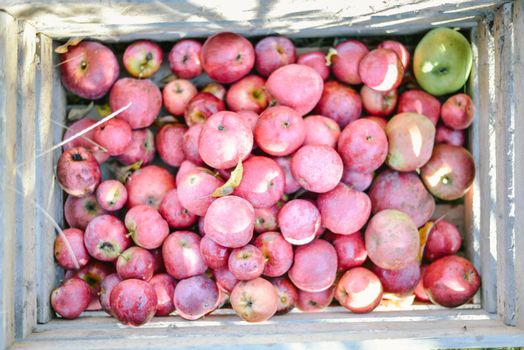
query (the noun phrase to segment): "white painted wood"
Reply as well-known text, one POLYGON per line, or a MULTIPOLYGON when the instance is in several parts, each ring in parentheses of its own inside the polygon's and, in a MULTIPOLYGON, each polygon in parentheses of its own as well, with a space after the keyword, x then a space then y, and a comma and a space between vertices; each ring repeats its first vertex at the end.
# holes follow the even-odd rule
POLYGON ((515 279, 520 276, 515 276, 515 254, 520 253, 515 250, 515 237, 516 233, 515 218, 516 213, 515 202, 515 183, 523 180, 515 178, 514 168, 516 151, 523 151, 515 149, 515 122, 516 118, 514 104, 514 76, 515 72, 514 47, 515 36, 512 24, 512 4, 506 4, 497 10, 493 27, 495 42, 495 83, 496 93, 495 104, 496 128, 495 132, 496 142, 496 155, 497 159, 496 176, 497 193, 496 198, 497 260, 498 314, 506 324, 515 325, 515 279))
POLYGON ((8 14, 0 12, 0 225, 1 229, 0 238, 0 349, 6 348, 14 341, 15 331, 15 291, 14 287, 15 283, 15 243, 16 234, 15 219, 16 215, 15 208, 15 192, 11 189, 15 188, 15 174, 14 169, 16 152, 15 148, 16 138, 16 102, 17 96, 16 92, 17 50, 17 21, 8 14))
POLYGON ((323 314, 299 313, 285 315, 260 324, 250 324, 228 315, 212 315, 198 321, 186 321, 179 318, 159 318, 143 327, 137 328, 123 326, 107 318, 99 318, 71 321, 53 321, 48 324, 38 326, 37 332, 16 345, 13 349, 87 348, 94 349, 117 349, 126 348, 132 343, 134 348, 153 349, 166 349, 187 347, 187 346, 225 349, 249 344, 249 348, 267 348, 288 349, 293 347, 308 348, 315 345, 329 346, 330 349, 379 347, 426 348, 465 347, 478 345, 487 346, 513 346, 524 343, 524 337, 521 331, 515 328, 506 326, 482 310, 440 310, 431 312, 423 311, 388 313, 375 312, 365 315, 357 315, 346 312, 339 312, 323 314))
MULTIPOLYGON (((52 123, 51 118, 61 121, 65 120, 65 97, 59 78, 58 72, 54 67, 53 40, 45 35, 38 35, 39 45, 38 57, 40 62, 37 66, 36 84, 37 92, 37 108, 36 119, 37 125, 36 142, 37 154, 61 141, 62 131, 52 123)), ((56 286, 61 275, 60 270, 54 263, 53 245, 55 237, 55 229, 49 220, 39 209, 36 213, 36 220, 37 224, 35 233, 37 244, 37 263, 39 267, 36 278, 38 314, 36 319, 41 324, 49 321, 53 315, 51 310, 49 297, 52 290, 56 286)), ((59 224, 63 224, 62 201, 62 192, 56 181, 55 172, 55 164, 60 154, 60 149, 53 153, 49 153, 36 160, 37 175, 36 182, 36 200, 59 224)))
POLYGON ((29 20, 40 31, 54 38, 87 35, 105 41, 126 41, 142 38, 168 41, 184 36, 204 36, 212 32, 228 30, 252 36, 278 32, 285 35, 309 37, 315 36, 398 33, 407 33, 422 30, 432 26, 447 25, 473 26, 485 12, 504 0, 420 0, 414 2, 410 0, 396 0, 388 1, 376 0, 344 2, 335 0, 317 1, 284 0, 276 1, 245 0, 240 2, 199 0, 190 1, 124 1, 120 2, 104 1, 56 1, 51 4, 46 1, 21 1, 7 0, 4 6, 5 10, 17 17, 29 20))
POLYGON ((524 32, 524 1, 516 1, 513 13, 513 40, 515 48, 514 51, 514 98, 515 120, 515 128, 516 132, 515 145, 516 150, 514 167, 515 185, 515 229, 516 231, 514 248, 517 253, 515 255, 515 287, 516 323, 522 330, 524 328, 524 257, 522 253, 524 246, 524 237, 522 229, 524 225, 524 137, 521 137, 524 133, 524 40, 522 36, 524 32))
POLYGON ((473 94, 474 103, 477 107, 475 119, 470 134, 470 145, 476 164, 476 178, 472 192, 472 197, 467 197, 467 203, 472 205, 474 210, 478 210, 479 218, 473 217, 471 221, 474 230, 478 227, 480 238, 479 247, 481 260, 479 271, 482 277, 482 304, 486 311, 493 313, 497 311, 497 233, 495 217, 497 181, 496 172, 497 166, 495 129, 496 131, 495 104, 496 89, 495 84, 495 64, 494 39, 492 31, 492 19, 486 19, 480 22, 472 41, 474 57, 477 64, 473 71, 472 83, 474 92, 478 84, 478 94, 473 94), (479 198, 474 197, 478 192, 479 198))
POLYGON ((36 209, 33 203, 35 196, 35 157, 36 111, 35 89, 36 55, 36 32, 33 26, 25 22, 19 22, 18 49, 18 64, 17 71, 18 75, 17 96, 17 147, 16 154, 17 164, 23 164, 23 166, 17 166, 16 226, 17 230, 15 263, 16 267, 15 285, 16 289, 15 308, 16 336, 21 339, 31 333, 36 321, 36 270, 35 259, 36 253, 35 228, 36 209))

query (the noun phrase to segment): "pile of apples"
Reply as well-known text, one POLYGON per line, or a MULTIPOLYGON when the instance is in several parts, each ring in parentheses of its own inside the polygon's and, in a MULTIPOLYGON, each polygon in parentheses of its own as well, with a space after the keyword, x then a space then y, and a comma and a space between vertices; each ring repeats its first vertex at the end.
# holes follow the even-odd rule
MULTIPOLYGON (((174 76, 162 89, 150 79, 161 67, 164 52, 155 42, 143 40, 130 44, 121 58, 127 74, 120 76, 119 62, 110 48, 98 42, 84 41, 67 46, 60 63, 62 83, 68 91, 85 99, 107 98, 112 112, 124 108, 120 114, 67 143, 56 167, 59 183, 68 196, 63 210, 69 227, 56 237, 54 253, 58 264, 66 270, 65 281, 52 292, 51 303, 56 313, 67 319, 77 318, 84 310, 102 309, 126 325, 142 325, 156 315, 176 314, 188 320, 197 320, 227 303, 246 321, 260 322, 295 308, 315 312, 333 303, 333 299, 352 312, 371 312, 387 297, 425 300, 450 308, 468 302, 479 289, 480 277, 469 261, 457 255, 462 239, 457 227, 442 217, 434 220, 436 201, 452 201, 463 197, 473 183, 476 168, 471 154, 464 148, 465 132, 472 122, 475 110, 469 95, 455 92, 466 84, 471 68, 471 47, 459 32, 440 27, 425 34, 412 55, 401 42, 388 40, 371 49, 355 39, 341 42, 327 54, 316 51, 297 56, 293 41, 281 36, 267 36, 254 45, 241 35, 225 32, 208 37, 204 43, 190 39, 179 40, 169 52, 168 61, 174 76), (197 88, 191 80, 205 73, 213 82, 197 88), (107 163, 119 163, 117 171, 107 163)), ((97 120, 85 117, 68 126, 64 140, 96 124, 97 120)))

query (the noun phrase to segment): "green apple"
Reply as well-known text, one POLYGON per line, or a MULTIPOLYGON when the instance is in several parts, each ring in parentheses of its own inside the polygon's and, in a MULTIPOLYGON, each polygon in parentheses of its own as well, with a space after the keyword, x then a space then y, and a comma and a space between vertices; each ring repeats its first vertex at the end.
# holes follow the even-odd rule
POLYGON ((468 41, 463 35, 456 31, 448 28, 443 27, 431 30, 424 36, 418 44, 415 50, 413 62, 413 69, 417 81, 422 88, 433 95, 439 96, 455 92, 465 84, 470 74, 472 63, 472 52, 471 47, 468 41))

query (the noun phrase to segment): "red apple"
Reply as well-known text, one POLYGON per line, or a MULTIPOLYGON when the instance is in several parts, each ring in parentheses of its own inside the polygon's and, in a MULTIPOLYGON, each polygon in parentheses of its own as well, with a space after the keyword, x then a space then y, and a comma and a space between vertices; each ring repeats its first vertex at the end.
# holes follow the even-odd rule
POLYGON ((224 102, 225 98, 227 92, 225 87, 221 84, 215 82, 211 82, 207 84, 201 89, 201 92, 206 92, 211 94, 218 98, 220 100, 224 102))
POLYGON ((170 51, 168 58, 171 71, 180 78, 185 79, 191 79, 196 77, 201 74, 202 70, 201 61, 201 56, 202 44, 195 40, 189 39, 185 39, 177 42, 170 51))
POLYGON ((83 197, 68 196, 65 202, 64 209, 64 216, 66 221, 70 227, 78 228, 84 230, 89 222, 96 216, 104 214, 106 212, 99 205, 95 196, 91 194, 83 197))
POLYGON ((217 199, 211 203, 205 215, 204 229, 206 234, 217 243, 225 247, 234 248, 238 248, 247 244, 251 239, 253 235, 254 223, 254 208, 248 201, 240 197, 234 196, 226 196, 217 199))
POLYGON ((131 208, 137 205, 144 204, 148 205, 156 209, 158 209, 161 202, 167 192, 174 188, 176 184, 174 176, 166 169, 155 165, 150 165, 136 171, 132 174, 131 174, 126 183, 126 187, 128 194, 128 199, 127 206, 131 208))
POLYGON ((260 115, 252 111, 241 110, 236 113, 250 126, 252 131, 254 132, 260 115))
POLYGON ((216 189, 224 184, 224 183, 221 179, 214 176, 212 172, 204 168, 197 168, 190 170, 183 176, 181 178, 178 184, 178 198, 182 206, 195 215, 202 216, 206 215, 208 208, 215 199, 211 195, 216 189))
POLYGON ((296 51, 293 42, 287 38, 282 36, 270 36, 264 38, 257 43, 255 47, 256 61, 255 65, 256 69, 261 75, 265 77, 269 76, 272 72, 281 67, 290 64, 295 63, 296 59, 296 51))
POLYGON ((70 195, 78 197, 81 197, 94 192, 100 181, 101 175, 99 164, 92 154, 86 149, 82 147, 76 147, 63 152, 57 163, 57 176, 59 184, 64 191, 70 195))
POLYGON ((204 124, 199 123, 193 125, 187 129, 183 137, 183 152, 186 159, 192 162, 197 165, 204 164, 200 156, 198 147, 200 135, 204 124))
POLYGON ((83 280, 88 283, 92 296, 96 297, 100 293, 102 281, 108 276, 115 272, 114 264, 105 263, 92 259, 88 264, 77 271, 73 271, 69 270, 67 272, 73 272, 70 276, 66 273, 64 277, 65 279, 74 278, 78 278, 83 280))
POLYGON ((423 226, 433 215, 435 208, 435 202, 432 196, 426 189, 416 172, 398 172, 388 169, 378 175, 375 179, 368 193, 372 203, 373 213, 376 213, 385 209, 397 209, 409 215, 417 227, 423 226))
POLYGON ((155 290, 157 297, 156 316, 167 316, 175 310, 174 299, 174 294, 176 285, 176 281, 169 274, 161 273, 163 274, 158 274, 152 277, 149 282, 155 290))
POLYGON ((418 300, 426 302, 429 302, 430 300, 425 290, 424 283, 423 283, 425 272, 428 266, 429 265, 422 265, 421 268, 421 277, 414 291, 413 292, 418 300))
POLYGON ((478 273, 474 266, 467 260, 461 257, 451 255, 439 259, 430 264, 425 272, 423 281, 426 292, 432 302, 447 307, 457 307, 469 301, 479 289, 481 280, 478 273))
MULTIPOLYGON (((96 128, 80 136, 74 139, 63 146, 64 152, 72 148, 81 147, 85 148, 91 152, 97 160, 99 164, 103 163, 111 156, 94 143, 94 135, 96 128)), ((84 130, 96 123, 97 121, 88 117, 84 117, 69 125, 63 136, 63 140, 68 139, 79 132, 84 130)))
POLYGON ((167 273, 177 279, 182 279, 201 274, 205 272, 207 267, 200 253, 200 243, 201 239, 199 235, 189 231, 175 231, 166 238, 162 247, 162 254, 167 273))
POLYGON ((270 97, 265 88, 265 80, 257 75, 249 75, 231 85, 227 93, 226 98, 227 104, 230 110, 236 112, 243 110, 259 113, 263 111, 268 105, 270 101, 270 97))
POLYGON ((334 233, 343 234, 351 234, 360 230, 365 225, 369 218, 371 213, 371 202, 367 194, 356 190, 340 182, 332 191, 326 193, 320 194, 317 200, 317 206, 320 211, 322 220, 322 225, 334 233))
POLYGON ((278 227, 277 216, 280 208, 278 204, 268 208, 255 208, 255 224, 254 229, 256 233, 262 233, 270 231, 276 231, 278 227))
POLYGON ((345 166, 341 182, 349 186, 358 191, 364 191, 368 189, 371 184, 373 180, 373 173, 363 173, 354 171, 349 169, 345 166))
POLYGON ((132 141, 132 132, 131 128, 127 122, 121 119, 113 118, 104 123, 95 129, 94 140, 101 146, 105 148, 110 156, 117 156, 123 154, 132 141))
POLYGON ((301 199, 296 199, 288 202, 282 207, 278 214, 278 223, 283 236, 286 241, 294 245, 303 245, 311 242, 314 238, 321 225, 321 218, 320 213, 316 206, 309 201, 301 199))
POLYGON ((294 109, 284 106, 275 106, 267 109, 261 114, 257 122, 254 132, 255 141, 260 148, 265 152, 271 155, 278 156, 282 156, 289 155, 300 147, 304 142, 306 136, 306 132, 304 122, 301 116, 294 109))
POLYGON ((343 165, 342 160, 336 151, 331 147, 323 145, 307 145, 300 148, 293 156, 291 162, 291 169, 293 176, 302 187, 309 191, 320 193, 328 192, 335 188, 340 181, 343 171, 343 165))
POLYGON ((465 146, 466 136, 464 130, 454 130, 443 125, 439 124, 436 129, 435 144, 444 143, 457 146, 465 146))
POLYGON ((175 289, 174 298, 174 302, 178 315, 187 320, 196 320, 215 310, 219 302, 219 291, 215 282, 206 276, 198 275, 178 282, 175 289))
POLYGON ((297 308, 305 312, 317 312, 322 310, 330 305, 332 301, 334 296, 335 288, 331 287, 323 291, 317 292, 309 292, 298 289, 298 296, 296 304, 297 308))
POLYGON ((433 96, 421 90, 408 90, 401 94, 399 100, 397 113, 411 112, 423 115, 430 119, 435 126, 438 121, 441 111, 441 106, 439 100, 433 96))
POLYGON ((312 292, 319 292, 327 289, 335 282, 337 267, 337 256, 335 248, 329 243, 320 239, 316 239, 310 243, 296 248, 294 258, 294 263, 288 273, 288 275, 293 284, 302 290, 312 292))
POLYGON ((133 278, 148 281, 152 278, 154 271, 154 258, 150 252, 144 248, 133 246, 121 253, 116 262, 116 267, 118 275, 123 279, 129 279, 133 278))
POLYGON ((365 248, 365 244, 360 231, 347 235, 337 235, 333 243, 333 244, 337 253, 338 261, 338 268, 342 270, 346 270, 354 267, 362 265, 365 261, 367 257, 367 252, 365 248))
POLYGON ((167 192, 160 204, 159 212, 169 225, 171 227, 176 229, 181 228, 185 228, 191 226, 196 223, 198 217, 190 212, 185 208, 182 205, 179 199, 177 189, 173 189, 167 192))
POLYGON ((183 151, 183 138, 186 131, 187 130, 185 126, 181 124, 168 123, 162 126, 157 133, 155 141, 158 153, 163 162, 171 166, 176 167, 180 166, 185 157, 183 151))
POLYGON ((254 208, 268 208, 276 204, 280 199, 284 193, 285 177, 281 167, 271 158, 260 156, 253 156, 243 163, 243 175, 239 186, 235 189, 234 194, 247 200, 252 204, 254 208))
POLYGON ((98 99, 105 95, 119 76, 119 66, 115 55, 109 48, 100 43, 91 41, 82 41, 78 45, 69 47, 68 52, 60 56, 60 67, 61 79, 66 89, 83 98, 90 99, 98 99))
POLYGON ((284 314, 290 311, 295 307, 298 297, 298 291, 297 289, 288 278, 282 277, 271 279, 271 282, 275 288, 277 293, 278 301, 277 314, 284 314))
POLYGON ((336 78, 341 82, 354 85, 358 85, 362 83, 359 73, 359 64, 362 59, 369 51, 365 45, 356 40, 347 40, 335 46, 336 53, 331 60, 332 64, 332 71, 336 78))
POLYGON ((392 50, 396 53, 402 64, 405 70, 408 67, 410 59, 410 54, 406 47, 401 43, 397 41, 390 40, 386 40, 381 43, 377 46, 377 48, 388 49, 392 50))
POLYGON ((290 268, 293 262, 293 247, 284 239, 280 233, 272 231, 260 234, 255 240, 254 244, 261 252, 265 260, 265 265, 263 273, 265 276, 276 277, 284 275, 290 268))
POLYGON ((306 134, 304 145, 326 145, 335 148, 340 134, 340 128, 334 120, 330 118, 318 115, 312 115, 304 119, 304 123, 306 134))
POLYGON ((473 121, 475 111, 474 104, 470 97, 462 92, 449 97, 443 105, 441 110, 442 120, 445 125, 455 130, 463 130, 469 127, 473 121))
POLYGON ((122 60, 123 64, 127 71, 132 77, 139 78, 148 78, 154 75, 159 70, 163 60, 163 54, 162 49, 158 44, 148 40, 139 40, 129 45, 124 52, 122 60))
POLYGON ((159 113, 162 106, 162 95, 159 88, 151 81, 147 79, 140 80, 129 78, 120 78, 111 89, 109 96, 109 104, 112 111, 115 111, 131 103, 130 107, 119 114, 117 117, 128 122, 132 129, 139 129, 150 126, 154 121, 159 113))
POLYGON ((405 294, 412 293, 416 287, 421 277, 420 264, 418 261, 414 261, 402 269, 392 270, 384 269, 374 264, 372 269, 373 271, 381 281, 384 291, 390 293, 405 294))
POLYGON ((335 297, 342 306, 354 313, 365 313, 370 312, 378 306, 382 298, 383 290, 380 280, 373 272, 363 267, 355 267, 346 272, 339 281, 335 293, 335 297))
POLYGON ((312 68, 308 66, 295 64, 289 64, 274 71, 267 80, 266 86, 270 95, 274 97, 279 104, 293 108, 301 115, 305 115, 311 111, 319 101, 321 97, 324 83, 322 77, 312 68))
POLYGON ((124 206, 127 201, 127 191, 124 185, 120 182, 116 180, 104 180, 98 187, 96 191, 96 195, 97 201, 102 209, 109 211, 115 211, 120 210, 124 206))
POLYGON ((187 106, 191 100, 198 92, 195 86, 188 80, 180 79, 176 79, 166 84, 162 91, 163 101, 164 106, 169 113, 175 116, 179 116, 184 115, 187 106))
POLYGON ((285 178, 285 182, 284 193, 289 194, 293 193, 300 189, 300 185, 293 176, 291 170, 291 157, 287 156, 288 157, 277 157, 273 159, 277 162, 284 172, 285 178))
POLYGON ((385 131, 386 129, 387 121, 385 118, 376 116, 369 116, 365 117, 362 117, 362 119, 370 120, 375 122, 385 131))
POLYGON ((255 52, 250 42, 245 38, 237 34, 229 32, 222 32, 210 36, 205 42, 202 48, 201 55, 201 60, 204 71, 208 74, 210 78, 220 83, 231 83, 243 77, 250 72, 254 65, 255 61, 255 52))
POLYGON ((337 122, 340 127, 343 128, 351 122, 360 117, 362 110, 362 102, 359 94, 355 90, 336 81, 329 81, 325 83, 322 95, 316 107, 315 111, 319 114, 330 118, 337 122))
POLYGON ((54 255, 58 264, 65 269, 72 270, 77 268, 75 261, 78 263, 78 269, 84 266, 90 261, 90 257, 84 245, 84 232, 75 228, 63 229, 63 235, 58 235, 55 240, 54 245, 54 255), (69 244, 71 251, 70 251, 66 244, 69 244))
POLYGON ((376 49, 371 51, 362 58, 359 64, 359 74, 361 79, 364 84, 374 90, 384 92, 396 89, 402 81, 404 70, 402 63, 397 55, 393 50, 381 48, 376 49))
POLYGON ((447 255, 452 255, 457 253, 462 243, 462 238, 456 226, 446 220, 440 219, 434 225, 431 229, 424 248, 424 258, 430 262, 447 255))
POLYGON ((235 277, 228 269, 227 266, 226 268, 222 268, 213 270, 213 275, 219 288, 228 294, 230 294, 237 283, 239 282, 235 277))
POLYGON ((368 224, 365 234, 365 243, 369 258, 376 265, 382 268, 392 270, 398 270, 406 267, 412 263, 418 261, 418 256, 420 244, 420 237, 417 227, 408 215, 400 211, 392 209, 387 209, 379 212, 372 217, 368 224))
POLYGON ((167 222, 165 221, 157 210, 147 205, 137 205, 127 211, 125 218, 125 224, 135 244, 146 249, 155 249, 160 247, 169 233, 169 227, 167 222))
POLYGON ((344 128, 339 138, 337 148, 346 168, 355 171, 365 173, 371 173, 380 167, 384 162, 388 154, 388 139, 383 129, 376 123, 367 119, 360 119, 350 123, 344 128))
POLYGON ((232 250, 228 260, 228 270, 239 280, 252 280, 261 276, 265 267, 265 259, 260 249, 250 244, 248 244, 240 248, 236 248, 232 250))
POLYGON ((330 71, 328 66, 326 62, 326 58, 324 53, 319 51, 314 51, 312 52, 305 53, 299 56, 297 60, 297 64, 301 64, 306 65, 314 69, 321 76, 324 81, 329 77, 330 71))
POLYGON ((207 120, 202 129, 198 145, 199 153, 203 161, 208 165, 217 169, 226 169, 236 166, 238 162, 247 158, 251 151, 253 146, 253 133, 249 125, 236 113, 227 111, 222 111, 216 113, 207 120))
POLYGON ((91 293, 88 284, 83 280, 75 278, 72 278, 67 280, 60 286, 52 291, 51 296, 51 305, 54 311, 62 317, 66 319, 75 319, 87 308, 91 300, 91 293))
POLYGON ((188 102, 184 113, 184 117, 187 125, 190 126, 201 123, 205 123, 207 120, 209 118, 217 112, 225 110, 225 107, 223 102, 212 94, 205 92, 200 92, 193 96, 188 102))
POLYGON ((249 281, 241 281, 235 286, 231 294, 230 299, 231 304, 236 313, 244 320, 248 322, 260 322, 265 321, 274 315, 278 308, 278 299, 276 291, 271 283, 261 278, 257 278, 249 281))
POLYGON ((127 234, 126 228, 120 219, 110 215, 102 215, 96 217, 90 221, 86 228, 84 236, 84 240, 86 248, 90 255, 94 258, 101 261, 115 261, 121 253, 130 246, 131 241, 127 234))
POLYGON ((204 235, 200 242, 200 252, 202 257, 204 261, 208 267, 214 270, 227 267, 231 250, 231 249, 222 246, 213 241, 212 239, 205 235, 204 235))
POLYGON ((110 298, 110 305, 115 317, 122 323, 127 325, 138 326, 146 323, 152 319, 156 312, 157 298, 155 290, 151 284, 142 280, 134 279, 128 279, 117 284, 112 290, 110 298))
POLYGON ((130 165, 140 161, 142 166, 145 166, 152 162, 152 161, 155 156, 156 151, 155 147, 154 136, 151 130, 146 128, 147 129, 132 130, 132 138, 131 142, 128 146, 124 153, 118 156, 117 158, 119 162, 125 165, 130 165))
POLYGON ((113 289, 116 285, 122 281, 122 280, 117 273, 112 273, 104 278, 100 285, 101 289, 99 294, 99 298, 101 306, 105 312, 112 316, 114 316, 113 312, 110 305, 110 296, 113 289))
POLYGON ((364 108, 369 114, 377 116, 388 116, 394 111, 397 104, 398 97, 397 90, 393 89, 388 91, 376 91, 365 85, 361 88, 360 92, 362 103, 364 108))
POLYGON ((475 176, 475 162, 470 152, 463 147, 444 144, 439 144, 434 147, 432 158, 421 168, 421 177, 428 190, 436 197, 443 200, 454 200, 463 196, 469 189, 473 183, 475 176))

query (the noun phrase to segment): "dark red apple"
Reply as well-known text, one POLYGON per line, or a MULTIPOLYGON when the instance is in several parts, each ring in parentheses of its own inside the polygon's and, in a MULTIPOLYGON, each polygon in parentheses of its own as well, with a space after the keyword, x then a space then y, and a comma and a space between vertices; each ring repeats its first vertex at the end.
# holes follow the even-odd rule
POLYGON ((413 292, 417 285, 421 277, 420 263, 416 261, 401 269, 393 270, 384 269, 374 264, 372 268, 373 271, 381 281, 384 291, 389 293, 406 294, 413 292))
POLYGON ((430 230, 424 249, 424 258, 430 262, 447 255, 453 255, 457 253, 462 243, 462 237, 456 226, 449 222, 443 219, 439 219, 430 230))
POLYGON ((360 231, 347 235, 337 235, 333 243, 333 244, 337 253, 338 261, 338 268, 342 270, 346 270, 354 267, 362 265, 365 261, 367 257, 367 252, 365 248, 365 244, 360 231))
POLYGON ((128 279, 117 284, 112 290, 110 298, 110 305, 114 315, 120 322, 127 325, 138 326, 146 323, 152 319, 156 312, 157 298, 154 287, 149 283, 142 280, 134 279, 128 279))

